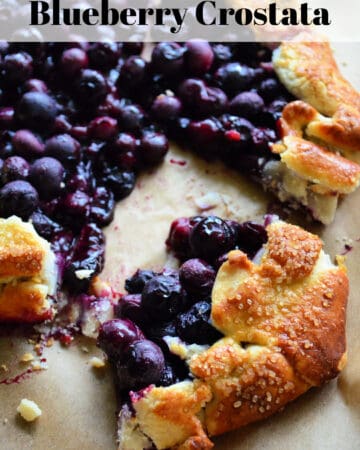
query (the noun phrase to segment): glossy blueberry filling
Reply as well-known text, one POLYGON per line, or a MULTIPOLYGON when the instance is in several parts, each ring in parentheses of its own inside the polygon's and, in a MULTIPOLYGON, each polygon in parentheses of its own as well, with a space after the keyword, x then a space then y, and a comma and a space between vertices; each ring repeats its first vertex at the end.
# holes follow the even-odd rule
MULTIPOLYGON (((271 51, 255 43, 221 44, 196 41, 182 44, 162 42, 155 46, 149 63, 140 56, 143 46, 139 43, 2 43, 0 47, 0 216, 5 217, 15 214, 26 220, 31 220, 39 234, 48 239, 63 263, 63 286, 72 294, 87 292, 92 278, 103 268, 105 243, 102 228, 112 222, 115 203, 130 194, 141 171, 162 161, 168 149, 168 138, 173 138, 207 159, 217 158, 256 179, 261 179, 261 169, 267 160, 277 158, 268 150, 268 143, 277 140, 276 122, 290 96, 277 80, 271 65, 271 51)), ((234 244, 234 232, 229 224, 201 224, 189 243, 182 244, 184 224, 178 224, 173 237, 173 250, 182 259, 194 254, 218 268, 222 257, 234 244), (205 245, 199 245, 199 235, 206 237, 210 231, 219 236, 216 246, 212 240, 205 245)), ((171 293, 175 305, 183 305, 182 293, 171 293)))
POLYGON ((121 393, 142 389, 151 384, 166 386, 191 377, 184 361, 170 351, 169 339, 173 338, 178 339, 185 344, 211 345, 223 336, 211 323, 211 293, 217 272, 229 250, 238 248, 247 253, 250 257, 254 257, 268 239, 264 225, 251 222, 240 223, 230 220, 224 220, 215 216, 197 216, 188 218, 179 218, 172 223, 166 243, 169 251, 174 253, 180 258, 181 264, 178 270, 164 268, 160 273, 149 270, 137 270, 133 276, 126 280, 125 286, 128 294, 122 296, 115 308, 116 319, 105 322, 99 329, 98 344, 107 355, 116 370, 117 384, 121 393))

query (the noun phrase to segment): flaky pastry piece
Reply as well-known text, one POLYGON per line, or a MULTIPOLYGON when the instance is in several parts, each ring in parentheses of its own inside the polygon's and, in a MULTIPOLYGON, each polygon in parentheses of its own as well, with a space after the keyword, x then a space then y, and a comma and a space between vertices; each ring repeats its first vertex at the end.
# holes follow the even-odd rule
POLYGON ((28 323, 41 321, 53 317, 53 305, 49 296, 55 295, 57 280, 57 268, 54 254, 51 250, 48 242, 37 234, 31 223, 26 223, 16 216, 5 219, 0 219, 0 322, 14 321, 28 323))
POLYGON ((268 240, 258 263, 251 261, 243 252, 236 250, 229 253, 228 259, 219 270, 212 293, 212 323, 225 336, 209 347, 189 346, 170 345, 171 351, 176 352, 186 360, 193 378, 167 387, 149 387, 131 396, 131 405, 122 409, 119 420, 119 450, 142 450, 153 445, 158 449, 210 449, 213 445, 208 436, 215 436, 270 416, 313 386, 319 386, 337 376, 346 361, 345 318, 348 289, 348 280, 344 264, 334 265, 322 249, 323 244, 318 237, 296 226, 278 221, 267 226, 268 240))

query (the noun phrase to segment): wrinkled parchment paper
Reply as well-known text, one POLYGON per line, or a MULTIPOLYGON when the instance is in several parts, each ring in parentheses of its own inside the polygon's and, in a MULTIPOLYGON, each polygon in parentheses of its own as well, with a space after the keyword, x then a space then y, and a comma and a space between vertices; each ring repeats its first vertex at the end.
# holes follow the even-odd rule
MULTIPOLYGON (((0 450, 115 450, 115 398, 111 372, 106 369, 92 369, 89 363, 90 357, 102 354, 90 340, 83 339, 67 348, 62 347, 57 343, 43 352, 49 369, 34 374, 17 384, 5 385, 0 383, 0 450), (15 411, 22 397, 34 400, 42 410, 42 415, 35 423, 25 423, 15 411)), ((164 243, 170 223, 175 217, 200 213, 198 206, 217 204, 210 213, 241 220, 261 218, 270 199, 256 186, 219 165, 207 164, 173 146, 164 164, 154 172, 141 177, 135 190, 127 199, 118 205, 114 222, 107 229, 107 258, 103 278, 107 280, 119 291, 123 290, 123 280, 138 267, 160 267, 166 262, 173 265, 166 253, 164 243)), ((357 450, 360 446, 360 240, 360 189, 341 203, 334 223, 326 228, 304 223, 308 228, 321 234, 326 243, 325 248, 333 257, 344 250, 345 243, 354 247, 348 254, 347 263, 351 285, 351 292, 348 308, 347 334, 349 355, 347 367, 338 379, 319 389, 312 390, 290 405, 281 413, 265 421, 215 439, 216 450, 357 450)), ((23 354, 33 349, 20 335, 19 337, 0 337, 0 366, 4 364, 9 368, 7 373, 0 367, 0 381, 23 372, 29 365, 18 362, 23 354)), ((360 89, 360 43, 335 45, 336 55, 344 74, 360 89)))

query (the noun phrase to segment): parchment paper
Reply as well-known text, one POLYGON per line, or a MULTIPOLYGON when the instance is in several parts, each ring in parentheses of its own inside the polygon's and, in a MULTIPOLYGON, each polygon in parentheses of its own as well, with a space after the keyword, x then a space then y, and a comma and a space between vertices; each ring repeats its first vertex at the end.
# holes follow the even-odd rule
MULTIPOLYGON (((32 375, 18 384, 0 385, 0 450, 78 450, 115 450, 115 398, 111 372, 106 369, 91 369, 89 357, 102 354, 90 340, 82 339, 68 348, 63 348, 57 343, 43 352, 49 369, 32 375), (16 412, 16 408, 23 397, 36 401, 42 410, 42 415, 35 423, 26 424, 16 412)), ((164 244, 171 220, 179 216, 200 213, 196 204, 203 195, 213 192, 220 203, 210 212, 241 220, 261 218, 270 199, 258 187, 219 165, 207 164, 173 146, 164 164, 153 173, 142 176, 131 196, 118 205, 114 222, 107 229, 107 258, 103 278, 109 281, 119 291, 123 290, 123 280, 138 267, 154 267, 169 263, 164 244), (186 161, 186 165, 179 165, 178 161, 186 161)), ((354 246, 346 258, 351 285, 347 325, 348 347, 348 364, 341 376, 321 389, 312 390, 290 405, 281 413, 265 421, 215 439, 217 450, 326 450, 360 450, 360 300, 359 296, 360 282, 360 216, 360 189, 341 203, 334 223, 325 229, 304 223, 308 228, 321 234, 326 243, 325 248, 333 256, 342 252, 347 242, 354 246)), ((0 365, 5 364, 10 370, 5 373, 0 367, 0 381, 23 372, 29 366, 18 361, 24 353, 33 349, 22 337, 0 337, 0 365)), ((360 43, 336 45, 336 54, 344 74, 360 89, 360 43)))

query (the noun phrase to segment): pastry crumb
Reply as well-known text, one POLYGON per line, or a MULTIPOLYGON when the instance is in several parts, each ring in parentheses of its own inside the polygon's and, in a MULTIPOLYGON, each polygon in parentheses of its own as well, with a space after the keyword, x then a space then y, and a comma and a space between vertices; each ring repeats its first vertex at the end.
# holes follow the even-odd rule
POLYGON ((104 360, 98 357, 92 357, 89 361, 90 364, 93 368, 97 368, 96 369, 105 367, 105 365, 106 365, 104 360))
POLYGON ((31 422, 35 420, 39 417, 41 416, 42 412, 38 405, 33 401, 25 398, 23 398, 20 403, 17 409, 17 411, 25 421, 31 422))
POLYGON ((5 426, 8 422, 8 419, 6 418, 3 419, 3 423, 5 426))
POLYGON ((32 365, 32 369, 35 371, 47 370, 48 368, 48 364, 44 361, 34 360, 31 365, 32 365))
POLYGON ((87 279, 91 277, 91 276, 94 272, 94 270, 80 269, 82 270, 76 270, 75 272, 75 276, 80 280, 87 279))
POLYGON ((2 371, 7 372, 9 370, 6 364, 2 364, 0 367, 2 371))
POLYGON ((82 352, 87 353, 89 353, 89 349, 85 346, 82 346, 81 348, 82 352))
POLYGON ((25 353, 21 358, 20 361, 25 363, 28 362, 32 361, 34 358, 33 354, 28 352, 29 353, 25 353))

